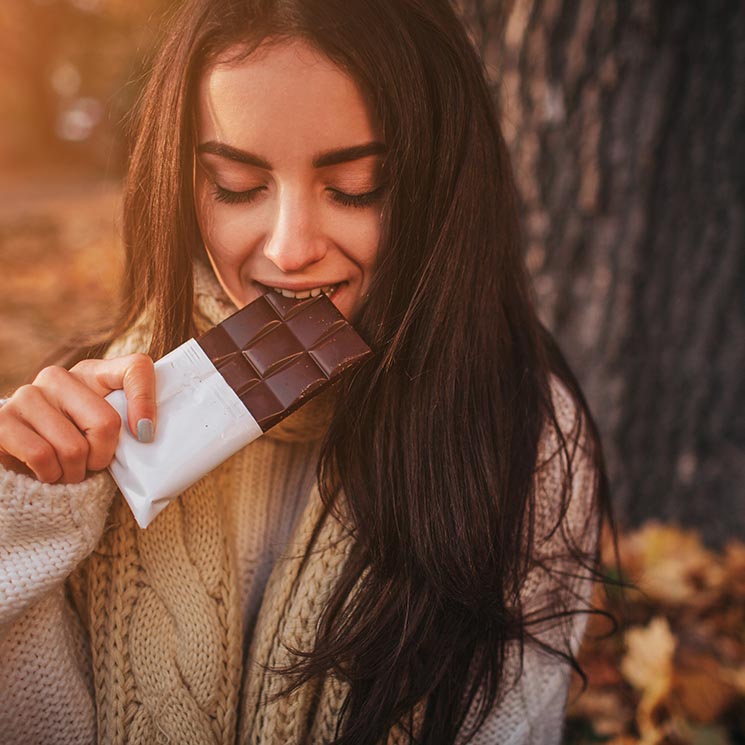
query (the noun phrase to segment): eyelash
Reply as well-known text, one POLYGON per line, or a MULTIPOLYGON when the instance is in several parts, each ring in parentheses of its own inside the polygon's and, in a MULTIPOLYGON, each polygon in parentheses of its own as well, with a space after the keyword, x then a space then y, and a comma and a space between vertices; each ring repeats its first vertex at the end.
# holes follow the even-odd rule
MULTIPOLYGON (((351 195, 346 193, 331 189, 332 198, 338 203, 344 206, 360 208, 366 207, 375 203, 382 195, 384 188, 382 186, 370 192, 357 195, 351 195)), ((259 193, 264 187, 259 187, 243 192, 236 192, 225 189, 215 184, 215 188, 213 193, 215 200, 229 204, 249 203, 254 201, 258 197, 259 193)))

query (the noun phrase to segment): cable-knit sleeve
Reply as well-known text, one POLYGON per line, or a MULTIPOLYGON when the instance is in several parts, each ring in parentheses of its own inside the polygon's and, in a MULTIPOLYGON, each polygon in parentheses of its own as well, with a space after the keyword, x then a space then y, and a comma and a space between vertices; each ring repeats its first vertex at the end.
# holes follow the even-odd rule
POLYGON ((48 485, 30 477, 0 468, 0 701, 0 729, 7 744, 53 742, 60 735, 68 743, 92 743, 95 724, 87 646, 81 622, 67 598, 65 581, 78 564, 92 551, 100 539, 115 486, 108 473, 100 473, 75 485, 48 485))
MULTIPOLYGON (((91 552, 100 539, 108 509, 117 488, 107 471, 93 474, 80 483, 67 485, 42 483, 32 476, 16 473, 0 466, 0 639, 6 625, 68 577, 77 564, 91 552)), ((141 350, 147 341, 143 322, 139 321, 130 333, 113 342, 105 356, 109 358, 141 350)), ((1 407, 7 400, 0 400, 1 407)))
MULTIPOLYGON (((99 543, 116 487, 107 471, 99 472, 76 484, 45 484, 30 476, 9 471, 0 466, 0 702, 0 730, 3 742, 9 745, 54 742, 89 744, 95 741, 95 708, 87 634, 71 598, 69 580, 74 571, 99 543)), ((116 342, 105 356, 112 357, 143 349, 142 333, 133 333, 116 342)))
POLYGON ((81 560, 91 552, 100 539, 109 505, 116 488, 108 473, 101 472, 78 484, 56 485, 44 484, 29 476, 8 471, 0 467, 0 639, 8 624, 29 607, 40 600, 54 587, 64 581, 81 560))
MULTIPOLYGON (((552 427, 547 430, 539 445, 539 468, 536 475, 535 562, 527 577, 520 596, 526 620, 545 617, 547 608, 589 609, 594 582, 589 571, 577 565, 571 554, 572 546, 590 556, 594 553, 598 539, 594 496, 596 472, 585 444, 586 427, 582 421, 582 433, 575 451, 573 446, 577 424, 577 408, 563 384, 554 377, 552 393, 559 425, 567 443, 572 463, 573 476, 567 511, 562 517, 560 508, 562 483, 564 478, 558 438, 552 427)), ((569 664, 543 650, 539 644, 527 642, 524 648, 522 672, 519 676, 519 652, 517 643, 508 646, 505 664, 505 688, 482 726, 471 741, 475 745, 557 745, 561 742, 571 670, 569 664)), ((527 627, 542 644, 564 651, 578 652, 588 617, 584 612, 527 627)), ((464 731, 475 722, 476 701, 464 725, 464 731)))

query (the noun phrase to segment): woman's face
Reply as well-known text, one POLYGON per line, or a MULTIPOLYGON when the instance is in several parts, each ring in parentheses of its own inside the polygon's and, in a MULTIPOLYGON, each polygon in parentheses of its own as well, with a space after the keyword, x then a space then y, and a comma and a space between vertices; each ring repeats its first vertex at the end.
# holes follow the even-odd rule
POLYGON ((273 45, 262 45, 241 64, 216 64, 206 71, 199 84, 197 120, 197 163, 195 173, 195 207, 202 238, 218 279, 233 302, 240 308, 268 290, 304 297, 326 290, 339 310, 348 318, 362 305, 373 273, 380 239, 383 186, 380 171, 384 147, 367 104, 354 80, 304 41, 294 40, 273 45))

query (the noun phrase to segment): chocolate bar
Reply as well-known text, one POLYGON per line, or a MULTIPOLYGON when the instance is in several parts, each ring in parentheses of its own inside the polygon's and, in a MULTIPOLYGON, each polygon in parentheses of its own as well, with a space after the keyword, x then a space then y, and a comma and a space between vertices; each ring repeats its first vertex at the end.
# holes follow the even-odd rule
POLYGON ((370 354, 371 350, 325 294, 303 299, 287 298, 271 290, 195 340, 230 387, 236 393, 263 431, 268 430, 322 390, 343 371, 357 364, 370 354))
POLYGON ((142 528, 146 527, 175 497, 329 385, 334 378, 369 355, 371 351, 325 295, 304 299, 287 298, 270 291, 197 339, 189 339, 155 363, 158 425, 154 442, 140 443, 127 427, 127 400, 122 390, 113 391, 105 399, 120 413, 122 428, 115 456, 108 468, 142 528))

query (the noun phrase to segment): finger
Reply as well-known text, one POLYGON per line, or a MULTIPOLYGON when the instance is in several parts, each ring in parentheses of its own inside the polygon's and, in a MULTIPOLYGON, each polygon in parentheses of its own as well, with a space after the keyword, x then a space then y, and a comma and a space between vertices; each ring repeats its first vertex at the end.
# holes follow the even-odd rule
MULTIPOLYGON (((87 440, 88 444, 87 470, 96 471, 106 468, 114 457, 121 429, 121 419, 113 407, 71 372, 59 367, 49 367, 41 371, 35 380, 33 388, 40 389, 48 402, 68 417, 87 440)), ((28 415, 24 412, 24 418, 28 419, 28 415)))
POLYGON ((43 392, 33 384, 18 390, 13 398, 13 410, 20 422, 26 425, 51 446, 62 471, 60 483, 78 483, 84 480, 86 474, 89 451, 89 443, 83 434, 70 419, 49 402, 43 392))
POLYGON ((33 472, 22 462, 16 458, 0 450, 0 464, 6 471, 10 471, 30 476, 34 476, 33 472))
POLYGON ((36 477, 40 481, 46 483, 56 483, 63 475, 63 471, 53 447, 26 424, 13 416, 7 415, 0 418, 0 448, 10 456, 26 466, 36 477))
POLYGON ((142 441, 150 441, 154 435, 157 419, 154 363, 150 357, 144 354, 135 354, 107 360, 86 360, 72 368, 71 373, 77 376, 93 390, 104 396, 114 390, 123 389, 127 400, 128 425, 132 434, 142 441))

